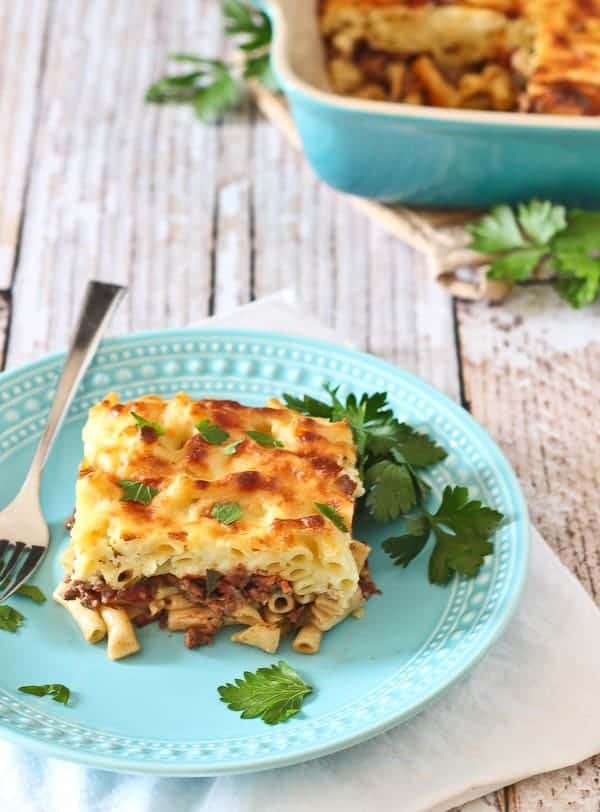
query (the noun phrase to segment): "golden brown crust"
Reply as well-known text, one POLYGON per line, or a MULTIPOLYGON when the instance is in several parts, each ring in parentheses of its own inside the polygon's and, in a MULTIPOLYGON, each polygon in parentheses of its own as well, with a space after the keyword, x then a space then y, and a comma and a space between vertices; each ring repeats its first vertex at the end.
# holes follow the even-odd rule
POLYGON ((369 99, 429 104, 433 106, 578 115, 600 115, 600 0, 405 0, 320 0, 319 13, 333 88, 338 92, 369 99))

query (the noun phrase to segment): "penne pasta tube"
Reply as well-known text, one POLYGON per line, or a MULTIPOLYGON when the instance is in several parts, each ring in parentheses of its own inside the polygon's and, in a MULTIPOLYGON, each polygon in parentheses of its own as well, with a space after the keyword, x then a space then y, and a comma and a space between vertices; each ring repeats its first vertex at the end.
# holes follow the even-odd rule
POLYGON ((215 618, 215 614, 212 609, 204 607, 192 607, 175 610, 169 609, 168 614, 167 626, 170 631, 178 631, 185 630, 194 626, 210 626, 214 624, 215 618))
POLYGON ((179 594, 179 590, 177 586, 160 585, 155 589, 154 596, 155 599, 160 600, 179 594))
POLYGON ((63 596, 63 591, 66 585, 63 581, 55 590, 52 598, 69 612, 79 627, 84 639, 89 643, 94 644, 105 638, 107 631, 106 626, 99 612, 95 610, 84 607, 79 599, 65 600, 63 596))
POLYGON ((115 660, 121 659, 136 653, 141 648, 133 626, 127 614, 123 609, 105 606, 100 608, 100 612, 105 623, 108 635, 108 641, 107 652, 110 659, 115 660))
POLYGON ((164 602, 165 606, 170 610, 176 610, 180 609, 191 608, 195 605, 181 594, 176 594, 174 595, 165 597, 164 602))
POLYGON ((232 635, 230 639, 234 642, 240 643, 258 648, 268 653, 273 654, 277 651, 280 641, 281 635, 281 629, 277 626, 272 624, 262 623, 250 626, 243 630, 232 635))
POLYGON ((312 624, 308 624, 300 629, 297 634, 292 645, 293 650, 299 653, 308 654, 314 654, 319 652, 322 635, 322 631, 312 624))
POLYGON ((282 592, 277 592, 270 597, 267 603, 267 606, 270 611, 276 614, 284 614, 294 609, 296 605, 296 601, 292 594, 289 593, 285 594, 282 592))
POLYGON ((254 625, 258 623, 262 623, 263 619, 259 611, 253 606, 248 605, 241 607, 232 613, 231 617, 235 623, 246 625, 254 625))

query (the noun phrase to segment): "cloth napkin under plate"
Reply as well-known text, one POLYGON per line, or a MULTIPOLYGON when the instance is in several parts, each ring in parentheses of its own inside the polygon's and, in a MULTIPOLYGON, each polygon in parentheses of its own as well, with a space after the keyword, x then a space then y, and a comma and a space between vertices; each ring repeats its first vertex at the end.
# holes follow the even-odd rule
MULTIPOLYGON (((366 809, 406 812, 441 812, 528 776, 574 763, 600 752, 600 613, 589 596, 534 530, 530 570, 522 600, 506 632, 470 674, 427 710, 409 722, 354 748, 296 766, 253 774, 212 779, 174 779, 115 774, 47 758, 0 741, 0 810, 27 812, 164 812, 267 812, 362 812, 366 809)), ((296 304, 288 292, 240 308, 228 316, 211 319, 210 325, 277 330, 344 342, 335 332, 322 326, 296 304)))

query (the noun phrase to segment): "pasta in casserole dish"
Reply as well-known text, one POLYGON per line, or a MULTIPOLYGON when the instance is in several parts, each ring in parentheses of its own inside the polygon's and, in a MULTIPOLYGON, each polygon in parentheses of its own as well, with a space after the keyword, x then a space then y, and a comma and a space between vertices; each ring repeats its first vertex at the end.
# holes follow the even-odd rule
POLYGON ((72 539, 63 557, 66 578, 55 591, 55 599, 71 612, 89 643, 108 637, 108 655, 115 660, 133 653, 140 648, 133 627, 156 621, 172 631, 183 631, 189 648, 208 643, 222 626, 242 625, 231 639, 274 653, 284 635, 293 632, 296 652, 316 653, 322 634, 351 613, 360 614, 363 603, 376 589, 370 577, 367 560, 369 547, 351 537, 355 500, 362 492, 351 429, 347 423, 302 416, 273 399, 262 409, 224 400, 195 400, 182 393, 166 400, 152 394, 124 404, 112 393, 91 409, 83 432, 84 454, 76 489, 76 509, 70 526, 72 539))
POLYGON ((362 98, 453 108, 577 115, 600 115, 600 0, 437 0, 321 0, 319 11, 320 28, 325 41, 327 66, 332 85, 337 92, 362 98))

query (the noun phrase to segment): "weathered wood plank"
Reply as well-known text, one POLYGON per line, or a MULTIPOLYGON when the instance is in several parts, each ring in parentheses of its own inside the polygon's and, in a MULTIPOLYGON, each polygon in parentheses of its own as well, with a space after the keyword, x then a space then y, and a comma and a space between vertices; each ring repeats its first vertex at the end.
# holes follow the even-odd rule
POLYGON ((504 791, 499 792, 471 802, 467 804, 450 811, 452 812, 506 812, 504 791))
POLYGON ((600 808, 600 757, 596 757, 574 767, 533 777, 508 789, 509 807, 510 812, 531 812, 531 810, 541 810, 545 812, 597 812, 600 808))
POLYGON ((0 183, 0 288, 8 288, 11 281, 18 243, 25 190, 29 171, 31 143, 38 110, 38 87, 44 59, 44 36, 47 24, 48 0, 32 0, 28 3, 6 3, 0 6, 0 74, 2 86, 0 97, 0 183))
MULTIPOLYGON (((593 309, 581 312, 569 310, 548 287, 538 286, 518 290, 503 306, 489 307, 483 304, 458 304, 458 314, 465 392, 473 414, 501 445, 518 474, 527 497, 533 521, 548 542, 596 600, 600 598, 600 554, 597 543, 600 530, 600 506, 597 496, 600 485, 600 467, 597 456, 600 438, 600 428, 596 419, 600 373, 600 315, 593 309)), ((509 812, 524 812, 535 808, 600 810, 600 760, 594 759, 585 764, 516 785, 509 793, 509 812), (559 806, 558 798, 570 800, 559 806)))
POLYGON ((183 324, 208 314, 212 257, 212 213, 215 207, 218 129, 198 124, 189 109, 151 107, 143 103, 144 88, 165 69, 165 55, 170 51, 187 49, 215 55, 221 39, 220 7, 209 0, 179 2, 175 15, 160 1, 127 3, 111 0, 90 4, 82 0, 57 0, 48 35, 47 64, 41 87, 41 115, 35 141, 21 256, 14 288, 15 313, 38 313, 36 320, 15 319, 8 362, 13 365, 65 345, 86 280, 91 276, 129 284, 131 293, 115 321, 113 332, 183 324))

